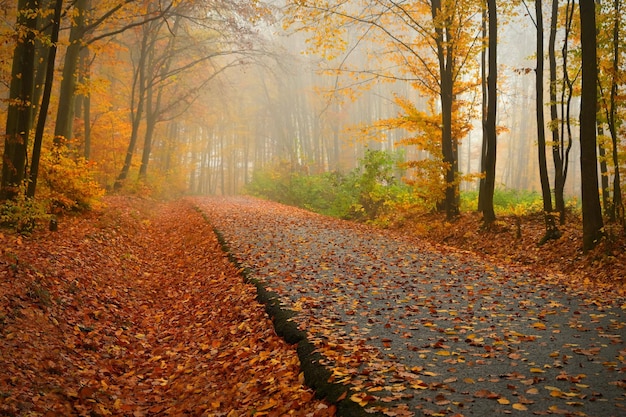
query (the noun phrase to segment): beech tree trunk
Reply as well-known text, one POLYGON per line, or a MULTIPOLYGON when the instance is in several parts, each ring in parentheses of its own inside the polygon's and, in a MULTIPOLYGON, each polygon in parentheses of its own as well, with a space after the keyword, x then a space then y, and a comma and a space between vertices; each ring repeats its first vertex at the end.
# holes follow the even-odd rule
POLYGON ((543 17, 542 0, 535 0, 537 39, 537 57, 536 80, 536 104, 537 126, 538 157, 539 165, 540 180, 542 192, 543 204, 546 232, 545 236, 541 239, 540 244, 544 243, 548 240, 553 239, 557 239, 561 236, 552 213, 553 209, 550 185, 547 166, 545 125, 544 104, 544 95, 543 91, 544 79, 543 73, 544 73, 543 17))
POLYGON ((496 123, 497 107, 497 15, 496 0, 488 0, 488 39, 488 63, 489 73, 487 81, 487 111, 485 127, 486 131, 485 174, 485 178, 483 204, 483 220, 486 225, 496 220, 493 200, 495 187, 497 138, 496 123))
MULTIPOLYGON (((453 56, 453 51, 449 41, 451 39, 451 35, 445 26, 443 27, 435 27, 436 35, 435 39, 437 47, 437 53, 439 65, 440 81, 440 93, 442 120, 442 146, 443 162, 445 166, 445 194, 444 207, 448 221, 459 215, 459 208, 457 196, 459 187, 457 179, 458 163, 455 153, 454 139, 452 132, 452 116, 454 99, 453 56)), ((433 0, 431 6, 433 20, 436 20, 441 10, 441 0, 433 0)))
MULTIPOLYGON (((552 154, 555 171, 555 207, 559 215, 560 224, 565 224, 565 205, 564 192, 565 182, 563 161, 562 152, 561 154, 563 135, 559 128, 559 118, 557 108, 557 73, 556 50, 556 42, 558 11, 558 0, 552 0, 552 6, 549 41, 549 64, 550 84, 549 88, 550 100, 550 129, 552 136, 552 154)), ((567 71, 566 67, 563 71, 567 71)))
POLYGON ((594 0, 580 0, 580 13, 582 60, 582 80, 580 126, 582 207, 583 221, 583 249, 587 251, 593 248, 603 236, 603 221, 598 189, 598 171, 596 126, 597 108, 597 83, 598 79, 595 4, 594 0))
POLYGON ((60 23, 63 0, 56 0, 52 22, 52 28, 50 38, 50 44, 46 64, 46 70, 45 81, 39 115, 36 128, 32 154, 32 159, 27 190, 27 196, 33 198, 35 195, 39 171, 39 164, 44 133, 47 118, 47 114, 51 97, 52 87, 54 76, 55 64, 60 23))
POLYGON ((32 13, 28 13, 29 10, 36 10, 39 6, 39 0, 18 0, 17 30, 24 34, 18 41, 14 51, 7 114, 2 170, 2 177, 0 185, 0 199, 15 199, 25 178, 29 138, 33 123, 33 105, 35 62, 35 34, 37 29, 38 17, 32 13))
POLYGON ((69 44, 67 48, 64 61, 54 135, 54 142, 57 146, 72 138, 73 134, 74 105, 77 80, 77 72, 80 59, 80 53, 83 47, 84 38, 87 29, 86 22, 86 14, 91 0, 76 0, 74 7, 77 11, 77 15, 73 24, 70 30, 69 44))

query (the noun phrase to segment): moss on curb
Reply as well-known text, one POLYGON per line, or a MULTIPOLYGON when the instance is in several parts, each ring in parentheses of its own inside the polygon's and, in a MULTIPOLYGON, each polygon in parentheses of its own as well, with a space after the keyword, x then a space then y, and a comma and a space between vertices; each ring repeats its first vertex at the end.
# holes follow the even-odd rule
MULTIPOLYGON (((305 379, 305 383, 315 391, 317 397, 337 406, 337 417, 384 417, 384 414, 378 412, 374 413, 368 412, 361 406, 349 399, 353 393, 347 385, 330 382, 332 372, 321 364, 323 357, 308 339, 306 333, 298 328, 297 324, 292 319, 297 313, 281 306, 278 294, 267 290, 261 281, 251 277, 251 270, 244 268, 231 251, 221 232, 212 226, 214 232, 222 249, 227 255, 229 259, 241 273, 245 281, 254 285, 257 290, 257 299, 264 304, 266 312, 272 320, 276 333, 288 343, 297 345, 297 352, 305 379)), ((206 222, 211 224, 210 220, 200 208, 196 207, 197 212, 201 213, 206 222)))

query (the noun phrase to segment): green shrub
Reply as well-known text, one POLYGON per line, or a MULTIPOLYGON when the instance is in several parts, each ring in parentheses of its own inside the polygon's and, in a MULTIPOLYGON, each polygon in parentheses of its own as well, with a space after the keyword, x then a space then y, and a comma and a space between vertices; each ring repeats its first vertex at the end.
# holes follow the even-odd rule
POLYGON ((361 221, 375 221, 387 216, 396 209, 397 204, 405 204, 412 196, 411 188, 400 180, 402 173, 397 166, 402 157, 401 153, 368 150, 357 168, 346 174, 334 172, 310 175, 302 169, 284 161, 278 163, 268 169, 255 172, 245 191, 253 195, 290 205, 296 206, 327 215, 361 221))
MULTIPOLYGON (((494 208, 497 214, 502 215, 518 215, 521 211, 528 213, 543 212, 543 202, 541 194, 534 191, 507 189, 503 189, 497 188, 494 192, 494 208)), ((461 211, 478 211, 478 191, 468 191, 461 194, 461 211)))
POLYGON ((15 199, 3 201, 0 205, 0 226, 12 229, 21 234, 29 234, 33 232, 39 222, 48 222, 50 217, 46 212, 46 202, 25 197, 25 187, 23 187, 15 199))

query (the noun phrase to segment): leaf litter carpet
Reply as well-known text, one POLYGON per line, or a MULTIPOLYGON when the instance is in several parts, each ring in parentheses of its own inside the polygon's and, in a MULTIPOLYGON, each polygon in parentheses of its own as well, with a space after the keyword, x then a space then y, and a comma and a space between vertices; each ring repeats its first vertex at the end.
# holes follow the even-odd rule
POLYGON ((7 233, 0 235, 2 254, 0 261, 0 416, 253 416, 297 416, 326 417, 334 415, 334 407, 314 399, 313 392, 303 386, 298 357, 293 348, 276 335, 262 305, 255 301, 255 287, 246 284, 222 251, 211 228, 197 211, 185 203, 157 203, 145 200, 116 197, 107 200, 107 208, 86 216, 61 218, 58 232, 39 232, 28 238, 7 233))
POLYGON ((609 417, 626 415, 626 361, 625 330, 626 300, 609 292, 576 286, 563 277, 497 266, 470 253, 427 244, 389 232, 326 217, 282 205, 244 197, 230 198, 199 198, 194 201, 225 240, 236 260, 269 290, 278 293, 283 307, 296 313, 293 319, 323 356, 323 364, 332 371, 332 380, 350 387, 349 399, 369 410, 392 416, 552 415, 609 417))

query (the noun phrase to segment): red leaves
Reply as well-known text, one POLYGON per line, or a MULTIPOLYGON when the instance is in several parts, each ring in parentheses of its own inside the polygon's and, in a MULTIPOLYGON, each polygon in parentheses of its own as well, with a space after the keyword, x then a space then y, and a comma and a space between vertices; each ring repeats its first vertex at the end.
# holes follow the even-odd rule
POLYGON ((55 234, 42 233, 26 240, 5 236, 1 238, 5 252, 0 265, 0 349, 0 413, 15 414, 27 409, 34 415, 181 415, 185 414, 279 416, 292 412, 318 417, 333 417, 335 408, 315 400, 311 391, 303 386, 297 357, 293 349, 275 334, 262 306, 257 303, 254 287, 247 285, 222 253, 210 228, 200 215, 184 204, 159 205, 152 202, 114 198, 106 210, 86 218, 64 218, 55 234))

